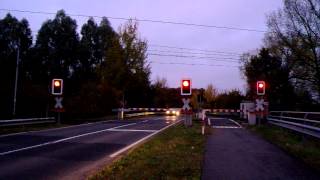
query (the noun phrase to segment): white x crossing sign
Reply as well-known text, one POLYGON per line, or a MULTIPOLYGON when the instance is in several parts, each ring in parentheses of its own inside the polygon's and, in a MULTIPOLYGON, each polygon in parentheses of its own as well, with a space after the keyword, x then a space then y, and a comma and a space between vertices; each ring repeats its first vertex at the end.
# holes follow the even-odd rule
POLYGON ((256 111, 264 111, 264 99, 256 99, 256 108, 255 106, 256 111))
POLYGON ((55 104, 54 108, 57 109, 62 109, 63 107, 62 103, 63 97, 55 97, 56 104, 55 104))
POLYGON ((190 100, 189 98, 183 98, 182 100, 184 104, 182 108, 184 110, 189 110, 192 108, 189 106, 190 100))

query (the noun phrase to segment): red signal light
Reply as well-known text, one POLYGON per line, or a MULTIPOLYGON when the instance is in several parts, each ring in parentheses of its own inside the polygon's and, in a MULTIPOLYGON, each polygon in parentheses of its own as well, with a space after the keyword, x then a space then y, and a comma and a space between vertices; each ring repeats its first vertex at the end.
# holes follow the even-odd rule
POLYGON ((52 86, 51 93, 54 95, 62 95, 63 93, 63 79, 53 79, 52 82, 52 86))
POLYGON ((265 81, 257 81, 257 95, 265 95, 265 81))
POLYGON ((55 87, 59 87, 61 85, 60 81, 56 80, 55 82, 54 80, 54 85, 55 87))
POLYGON ((183 84, 184 88, 185 87, 189 86, 189 81, 185 80, 184 80, 182 84, 183 84))
POLYGON ((183 79, 181 82, 181 95, 191 95, 192 91, 191 86, 191 80, 189 79, 183 79))

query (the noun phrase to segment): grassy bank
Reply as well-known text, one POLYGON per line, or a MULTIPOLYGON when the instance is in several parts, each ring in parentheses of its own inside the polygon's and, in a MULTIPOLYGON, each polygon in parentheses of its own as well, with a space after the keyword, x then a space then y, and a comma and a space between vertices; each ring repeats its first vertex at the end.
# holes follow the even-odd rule
POLYGON ((312 137, 302 135, 286 129, 272 125, 260 125, 262 126, 249 127, 249 129, 258 134, 272 143, 275 144, 290 154, 305 162, 306 164, 320 172, 320 140, 312 137))
POLYGON ((194 123, 193 127, 189 128, 184 127, 182 124, 172 127, 157 135, 149 141, 128 153, 128 155, 123 157, 90 178, 91 180, 108 179, 176 179, 200 179, 201 173, 201 166, 203 157, 205 138, 201 133, 201 123, 194 123))

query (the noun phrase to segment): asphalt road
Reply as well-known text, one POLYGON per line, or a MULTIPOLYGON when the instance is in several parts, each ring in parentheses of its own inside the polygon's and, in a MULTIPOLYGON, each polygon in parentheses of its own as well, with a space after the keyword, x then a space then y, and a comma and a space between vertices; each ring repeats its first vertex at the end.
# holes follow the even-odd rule
POLYGON ((6 136, 0 136, 0 179, 25 179, 84 179, 94 171, 102 167, 109 162, 118 154, 134 143, 178 121, 176 117, 172 116, 168 117, 163 116, 161 117, 150 117, 133 120, 103 122, 87 124, 64 128, 47 130, 6 136))
POLYGON ((301 162, 285 153, 277 147, 264 140, 241 127, 241 125, 230 119, 220 118, 211 118, 211 124, 214 129, 212 134, 208 137, 205 151, 204 166, 202 176, 203 180, 215 179, 240 180, 253 180, 260 179, 258 180, 281 179, 309 179, 319 179, 319 174, 317 174, 301 162))

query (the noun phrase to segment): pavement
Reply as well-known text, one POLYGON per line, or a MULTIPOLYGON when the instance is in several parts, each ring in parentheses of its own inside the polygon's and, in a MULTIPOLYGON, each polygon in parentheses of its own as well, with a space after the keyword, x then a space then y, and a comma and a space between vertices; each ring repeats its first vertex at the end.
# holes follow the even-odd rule
POLYGON ((178 118, 173 116, 148 117, 123 121, 110 121, 87 124, 55 129, 16 134, 7 136, 0 136, 0 179, 11 179, 9 180, 21 179, 26 180, 31 179, 35 180, 40 179, 86 179, 88 175, 102 168, 113 160, 119 155, 143 140, 178 122, 178 118))
POLYGON ((319 179, 319 175, 305 165, 300 161, 290 156, 274 145, 253 134, 245 129, 239 124, 231 119, 225 118, 210 118, 211 125, 214 130, 210 136, 208 137, 205 149, 204 164, 202 175, 202 180, 208 180, 213 179, 218 180, 222 179, 223 180, 251 180, 288 179, 292 180, 297 179, 319 179))

